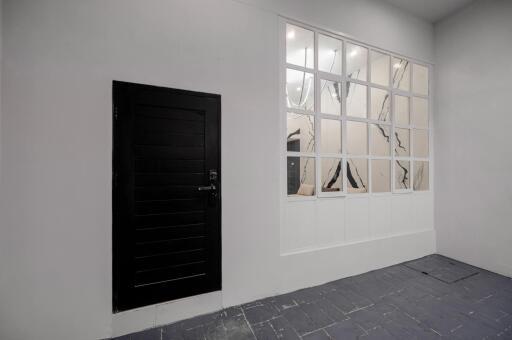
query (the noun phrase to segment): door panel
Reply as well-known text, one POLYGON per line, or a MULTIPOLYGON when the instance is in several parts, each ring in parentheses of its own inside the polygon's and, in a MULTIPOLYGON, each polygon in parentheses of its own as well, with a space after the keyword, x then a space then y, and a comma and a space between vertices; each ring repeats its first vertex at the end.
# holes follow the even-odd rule
POLYGON ((114 81, 113 86, 114 116, 113 189, 113 243, 114 311, 120 311, 221 289, 220 142, 220 96, 216 95, 114 81))

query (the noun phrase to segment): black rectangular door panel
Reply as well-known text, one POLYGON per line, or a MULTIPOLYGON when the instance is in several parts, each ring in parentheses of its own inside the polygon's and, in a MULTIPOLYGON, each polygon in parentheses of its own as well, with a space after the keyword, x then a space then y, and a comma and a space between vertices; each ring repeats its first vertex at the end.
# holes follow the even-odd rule
POLYGON ((220 95, 210 94, 115 81, 113 86, 113 312, 121 311, 221 289, 221 232, 220 131, 220 95))

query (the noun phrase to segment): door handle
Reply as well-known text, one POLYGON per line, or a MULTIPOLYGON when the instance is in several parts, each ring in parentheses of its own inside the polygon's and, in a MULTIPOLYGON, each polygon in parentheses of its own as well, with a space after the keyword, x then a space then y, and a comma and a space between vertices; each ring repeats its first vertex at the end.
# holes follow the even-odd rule
POLYGON ((198 187, 198 191, 213 191, 215 195, 215 191, 217 190, 216 184, 217 184, 218 175, 216 170, 214 169, 210 169, 209 172, 209 177, 210 185, 208 186, 202 186, 198 187))
POLYGON ((215 184, 214 186, 213 184, 209 186, 204 186, 198 187, 198 191, 212 191, 216 190, 215 184))

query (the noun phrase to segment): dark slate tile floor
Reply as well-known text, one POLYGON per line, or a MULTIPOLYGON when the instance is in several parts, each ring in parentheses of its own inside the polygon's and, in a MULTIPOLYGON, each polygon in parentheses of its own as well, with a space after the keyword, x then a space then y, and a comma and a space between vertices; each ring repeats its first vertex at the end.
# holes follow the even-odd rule
POLYGON ((170 325, 116 338, 120 340, 186 340, 190 339, 215 340, 219 339, 240 340, 249 339, 254 340, 297 339, 308 340, 341 339, 383 340, 390 339, 512 339, 512 279, 437 255, 432 255, 424 258, 286 294, 264 299, 175 323, 170 325), (426 266, 433 276, 423 273, 426 266))

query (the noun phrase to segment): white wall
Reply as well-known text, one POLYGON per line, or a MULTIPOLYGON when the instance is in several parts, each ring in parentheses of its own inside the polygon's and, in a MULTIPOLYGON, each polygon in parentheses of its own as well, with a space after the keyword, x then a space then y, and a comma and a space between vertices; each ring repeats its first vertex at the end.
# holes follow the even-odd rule
MULTIPOLYGON (((430 231, 393 237, 395 225, 385 225, 389 229, 372 232, 372 237, 384 239, 280 257, 281 218, 288 213, 280 209, 280 164, 281 160, 278 96, 278 13, 351 34, 370 43, 423 60, 432 60, 432 26, 392 8, 362 0, 315 1, 314 9, 309 0, 242 3, 229 0, 108 0, 75 1, 61 0, 7 0, 4 4, 4 38, 2 122, 1 130, 2 170, 0 174, 2 275, 0 280, 0 339, 97 339, 150 327, 235 304, 387 265, 434 251, 434 233, 430 231), (223 291, 113 315, 111 309, 111 83, 113 79, 167 86, 222 94, 223 234, 223 291)), ((401 205, 405 195, 372 203, 375 219, 380 212, 388 217, 390 205, 401 205)), ((371 231, 375 226, 355 217, 348 222, 356 232, 350 240, 358 240, 359 224, 371 231)), ((332 221, 327 218, 320 228, 333 228, 332 221)), ((398 228, 413 221, 401 216, 398 228)), ((403 209, 408 215, 413 203, 408 202, 403 209)), ((324 203, 335 205, 341 201, 333 200, 324 203)))
POLYGON ((511 63, 512 47, 512 2, 507 0, 478 1, 459 13, 436 25, 436 82, 437 102, 435 136, 436 151, 435 218, 439 253, 512 277, 512 231, 511 227, 512 213, 512 182, 510 178, 512 163, 510 132, 512 125, 512 112, 510 104, 512 71, 511 63))

